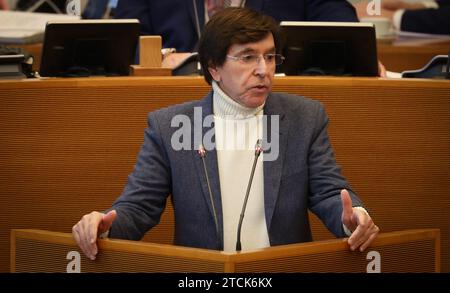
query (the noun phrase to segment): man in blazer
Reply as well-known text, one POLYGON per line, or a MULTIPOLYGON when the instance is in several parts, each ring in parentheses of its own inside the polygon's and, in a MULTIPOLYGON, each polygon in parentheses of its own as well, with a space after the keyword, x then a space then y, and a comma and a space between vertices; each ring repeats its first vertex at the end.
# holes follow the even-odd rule
POLYGON ((397 10, 395 12, 393 16, 394 24, 397 20, 397 28, 402 31, 422 33, 450 35, 450 0, 439 0, 435 2, 433 7, 427 7, 424 3, 422 8, 418 2, 416 8, 401 7, 397 10))
MULTIPOLYGON (((398 0, 384 0, 381 4, 380 16, 390 18, 396 30, 400 31, 409 32, 431 34, 435 34, 450 35, 450 0, 432 0, 420 2, 409 2, 398 0)), ((359 17, 367 17, 366 8, 368 4, 364 0, 355 5, 357 9, 359 17)))
POLYGON ((134 169, 122 194, 107 213, 93 212, 84 216, 73 228, 74 238, 87 256, 94 260, 97 253, 96 238, 104 232, 110 237, 139 240, 149 228, 157 225, 170 193, 174 209, 175 221, 175 244, 187 246, 230 251, 235 251, 239 218, 247 185, 251 187, 242 225, 242 249, 247 250, 312 240, 307 211, 312 210, 337 237, 351 236, 348 241, 350 248, 364 250, 375 238, 379 230, 340 172, 327 133, 328 118, 322 105, 318 102, 302 97, 270 92, 276 67, 284 58, 275 52, 279 37, 276 23, 271 17, 243 8, 228 8, 216 14, 206 26, 199 47, 200 62, 206 70, 204 79, 212 85, 212 91, 201 100, 162 109, 149 114, 145 138, 134 169), (247 184, 254 161, 254 175, 251 186, 247 184), (255 151, 254 142, 262 140, 262 155, 258 144, 255 151), (236 125, 240 126, 240 131, 235 132, 236 125))
MULTIPOLYGON (((142 25, 141 35, 162 35, 163 48, 174 48, 180 52, 191 52, 196 51, 196 47, 205 23, 205 0, 119 0, 115 13, 115 18, 138 18, 142 25)), ((279 22, 284 20, 289 21, 358 21, 353 7, 345 0, 246 0, 241 3, 246 7, 260 11, 273 17, 279 22)))

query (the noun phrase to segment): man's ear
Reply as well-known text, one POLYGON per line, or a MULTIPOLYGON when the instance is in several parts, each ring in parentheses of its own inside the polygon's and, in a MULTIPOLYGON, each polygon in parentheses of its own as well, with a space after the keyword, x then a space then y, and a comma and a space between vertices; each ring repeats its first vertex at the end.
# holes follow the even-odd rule
POLYGON ((214 80, 214 81, 219 82, 221 78, 220 79, 220 75, 216 67, 215 66, 211 66, 207 68, 209 69, 208 70, 214 80))

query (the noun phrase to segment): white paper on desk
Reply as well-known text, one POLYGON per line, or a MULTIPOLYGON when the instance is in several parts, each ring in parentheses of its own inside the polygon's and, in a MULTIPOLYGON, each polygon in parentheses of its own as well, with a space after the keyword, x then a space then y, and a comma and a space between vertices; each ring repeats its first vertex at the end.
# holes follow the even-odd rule
POLYGON ((41 13, 30 12, 8 11, 0 10, 0 43, 7 44, 21 44, 25 43, 42 42, 47 21, 70 20, 77 20, 81 18, 77 16, 71 16, 63 14, 41 13))
POLYGON ((389 71, 386 71, 386 77, 389 78, 393 79, 402 78, 402 73, 389 71))

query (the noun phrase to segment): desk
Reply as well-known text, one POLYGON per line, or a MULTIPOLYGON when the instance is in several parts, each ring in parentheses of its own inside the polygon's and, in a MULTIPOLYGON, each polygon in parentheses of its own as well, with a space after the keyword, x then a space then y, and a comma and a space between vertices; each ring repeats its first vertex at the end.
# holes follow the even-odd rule
POLYGON ((450 40, 443 41, 441 40, 414 39, 414 40, 405 41, 393 40, 388 41, 378 40, 377 42, 378 58, 384 65, 388 71, 400 72, 408 70, 420 69, 430 61, 432 57, 442 54, 447 55, 450 50, 450 40))
MULTIPOLYGON (((206 94, 210 88, 201 77, 118 77, 114 78, 89 78, 0 81, 0 206, 0 271, 9 272, 9 229, 31 228, 67 232, 87 212, 106 209, 122 191, 128 174, 133 168, 146 125, 147 112, 171 105, 196 99, 206 94)), ((447 211, 450 206, 450 157, 448 153, 450 142, 450 82, 442 80, 390 80, 374 78, 345 78, 286 77, 275 78, 274 91, 302 94, 321 101, 325 106, 330 118, 329 133, 339 163, 343 168, 343 173, 368 207, 371 214, 383 233, 408 229, 437 228, 441 230, 442 255, 442 271, 450 273, 450 218, 447 211)), ((173 214, 169 205, 160 224, 144 238, 150 242, 171 243, 173 235, 173 214)), ((314 240, 324 240, 332 237, 318 220, 311 215, 314 240)))

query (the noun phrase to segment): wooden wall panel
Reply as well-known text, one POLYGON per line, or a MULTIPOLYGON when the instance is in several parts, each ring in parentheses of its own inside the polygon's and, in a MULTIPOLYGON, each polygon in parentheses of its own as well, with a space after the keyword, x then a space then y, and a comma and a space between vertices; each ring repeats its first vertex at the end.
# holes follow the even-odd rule
MULTIPOLYGON (((209 88, 201 78, 127 78, 58 79, 17 81, 0 81, 0 271, 9 272, 9 230, 13 228, 32 228, 68 232, 83 213, 107 208, 123 189, 128 173, 132 170, 143 136, 148 111, 198 98, 208 92, 209 88)), ((276 79, 274 90, 306 95, 324 102, 330 118, 330 136, 344 174, 367 205, 372 216, 384 232, 415 228, 441 228, 442 246, 442 271, 450 273, 450 217, 446 215, 450 202, 449 156, 450 134, 450 83, 445 81, 391 80, 361 78, 308 78, 290 77, 276 79)), ((168 243, 173 236, 171 215, 165 215, 160 226, 146 236, 145 240, 168 243)), ((313 230, 315 239, 324 239, 332 237, 313 216, 313 230)))

